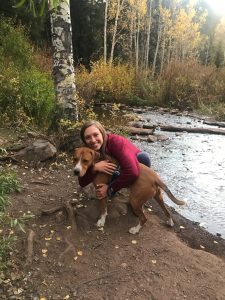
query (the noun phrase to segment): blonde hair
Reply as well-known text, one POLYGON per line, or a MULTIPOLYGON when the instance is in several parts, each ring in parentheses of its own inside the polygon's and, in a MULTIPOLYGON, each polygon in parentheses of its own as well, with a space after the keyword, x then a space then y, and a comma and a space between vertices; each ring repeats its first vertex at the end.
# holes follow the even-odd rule
POLYGON ((93 125, 99 130, 102 135, 103 139, 103 144, 100 150, 99 151, 103 160, 105 157, 105 147, 107 138, 106 131, 100 122, 94 120, 90 120, 86 122, 85 122, 81 128, 80 133, 80 137, 84 144, 87 146, 85 139, 85 138, 84 134, 86 129, 93 125))

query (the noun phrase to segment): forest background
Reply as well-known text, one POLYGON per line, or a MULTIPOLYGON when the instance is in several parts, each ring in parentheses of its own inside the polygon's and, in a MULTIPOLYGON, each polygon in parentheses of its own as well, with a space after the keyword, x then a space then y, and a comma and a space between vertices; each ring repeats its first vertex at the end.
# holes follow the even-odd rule
MULTIPOLYGON (((73 55, 75 68, 77 100, 79 104, 80 118, 85 120, 85 113, 93 102, 108 102, 142 106, 151 105, 174 107, 181 109, 199 110, 203 113, 213 115, 221 120, 225 120, 225 69, 224 65, 225 57, 225 17, 216 15, 204 0, 195 1, 181 0, 70 0, 70 6, 72 33, 73 55)), ((0 4, 1 21, 0 32, 0 64, 1 68, 0 85, 0 109, 2 124, 8 123, 13 126, 32 124, 50 127, 58 119, 60 115, 55 98, 54 85, 52 79, 51 27, 48 9, 40 6, 44 1, 26 1, 2 0, 0 4), (19 7, 15 8, 16 3, 19 7)))

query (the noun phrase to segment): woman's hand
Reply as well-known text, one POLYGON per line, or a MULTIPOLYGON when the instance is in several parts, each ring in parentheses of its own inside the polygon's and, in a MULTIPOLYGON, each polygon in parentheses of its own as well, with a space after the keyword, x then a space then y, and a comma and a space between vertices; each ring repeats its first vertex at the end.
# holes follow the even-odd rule
POLYGON ((108 184, 107 186, 107 184, 98 184, 96 187, 96 195, 99 200, 103 199, 103 198, 107 197, 108 184))
POLYGON ((94 171, 97 172, 101 172, 111 175, 113 174, 117 167, 117 165, 108 161, 109 160, 104 160, 99 162, 94 165, 94 171))

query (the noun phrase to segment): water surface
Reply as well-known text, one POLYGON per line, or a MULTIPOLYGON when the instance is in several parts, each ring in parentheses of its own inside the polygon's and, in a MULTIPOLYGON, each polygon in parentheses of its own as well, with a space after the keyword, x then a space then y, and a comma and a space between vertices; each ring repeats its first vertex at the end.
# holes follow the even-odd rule
MULTIPOLYGON (((187 207, 181 208, 173 204, 170 199, 165 196, 165 201, 176 209, 180 213, 191 220, 198 222, 209 231, 214 234, 219 233, 225 239, 225 144, 225 136, 211 134, 177 133, 155 131, 156 132, 170 137, 168 141, 152 143, 140 142, 134 141, 142 150, 149 152, 152 160, 152 167, 159 173, 161 177, 169 187, 176 197, 185 199, 189 202, 187 207)), ((172 125, 190 127, 213 127, 211 126, 203 125, 200 120, 189 117, 185 117, 166 114, 161 114, 157 112, 147 112, 141 116, 145 119, 150 119, 152 123, 159 123, 167 125, 172 125)))

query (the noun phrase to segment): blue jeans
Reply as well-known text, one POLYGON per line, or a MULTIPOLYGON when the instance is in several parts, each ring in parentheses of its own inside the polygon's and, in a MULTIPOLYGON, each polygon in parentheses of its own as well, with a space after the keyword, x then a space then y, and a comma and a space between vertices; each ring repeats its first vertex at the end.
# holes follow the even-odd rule
POLYGON ((145 152, 140 152, 137 154, 137 158, 139 162, 140 163, 141 163, 145 165, 150 168, 151 166, 151 162, 149 154, 145 152))

